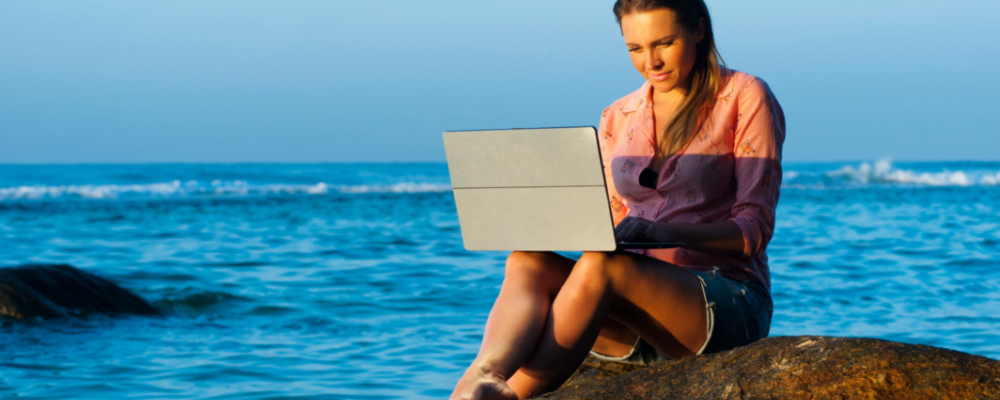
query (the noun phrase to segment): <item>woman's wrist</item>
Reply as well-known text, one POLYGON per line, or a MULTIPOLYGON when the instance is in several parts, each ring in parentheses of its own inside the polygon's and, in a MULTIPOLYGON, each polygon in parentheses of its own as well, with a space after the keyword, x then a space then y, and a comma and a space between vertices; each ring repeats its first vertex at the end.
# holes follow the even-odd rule
POLYGON ((681 247, 692 250, 714 254, 739 255, 743 253, 744 240, 739 226, 731 221, 702 224, 676 223, 657 223, 657 241, 685 243, 681 247))

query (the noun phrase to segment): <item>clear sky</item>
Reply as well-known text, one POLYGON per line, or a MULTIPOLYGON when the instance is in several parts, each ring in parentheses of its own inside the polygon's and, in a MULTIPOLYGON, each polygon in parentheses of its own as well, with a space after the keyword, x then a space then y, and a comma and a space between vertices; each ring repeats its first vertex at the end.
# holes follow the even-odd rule
MULTIPOLYGON (((596 125, 605 106, 640 86, 643 79, 633 70, 611 11, 612 0, 271 1, 118 0, 112 1, 0 1, 0 163, 149 162, 259 162, 444 161, 441 132, 462 129, 596 125)), ((1000 59, 1000 1, 848 0, 838 2, 709 0, 719 48, 728 65, 766 80, 785 110, 788 127, 784 159, 791 161, 869 160, 889 157, 895 160, 1000 160, 1000 130, 997 126, 1000 59)))

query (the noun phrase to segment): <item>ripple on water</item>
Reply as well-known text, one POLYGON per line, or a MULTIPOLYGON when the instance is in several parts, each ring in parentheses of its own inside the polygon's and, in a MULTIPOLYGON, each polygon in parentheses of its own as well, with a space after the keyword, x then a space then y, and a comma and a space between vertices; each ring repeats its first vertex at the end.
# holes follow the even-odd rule
MULTIPOLYGON (((466 252, 450 192, 290 195, 84 201, 0 201, 0 232, 10 262, 66 262, 99 273, 137 292, 167 312, 167 318, 96 318, 68 321, 39 321, 0 328, 5 354, 0 359, 0 397, 16 393, 25 398, 267 398, 290 397, 400 399, 442 398, 478 351, 484 323, 502 282, 506 252, 466 252)), ((775 307, 771 335, 863 336, 934 345, 1000 358, 1000 346, 995 339, 1000 323, 993 310, 1000 309, 1000 217, 989 199, 1000 197, 1000 187, 956 187, 946 190, 878 185, 855 188, 785 190, 782 194, 775 233, 768 250, 775 307)), ((201 182, 245 180, 247 171, 309 187, 342 179, 345 185, 395 184, 400 177, 447 183, 447 168, 442 165, 367 166, 348 165, 240 166, 179 166, 129 167, 117 173, 147 176, 176 175, 201 182)), ((65 170, 52 176, 79 176, 65 170)))

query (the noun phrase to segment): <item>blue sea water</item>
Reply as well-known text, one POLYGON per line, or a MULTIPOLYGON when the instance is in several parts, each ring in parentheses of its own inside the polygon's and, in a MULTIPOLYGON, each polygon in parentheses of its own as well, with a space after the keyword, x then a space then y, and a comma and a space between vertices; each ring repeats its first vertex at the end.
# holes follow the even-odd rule
MULTIPOLYGON (((189 164, 180 165, 0 165, 0 246, 3 266, 30 263, 68 263, 111 279, 149 300, 167 313, 167 317, 92 318, 8 324, 0 329, 0 397, 42 399, 131 397, 136 398, 262 399, 293 398, 419 399, 444 397, 478 350, 484 323, 502 280, 505 253, 464 251, 445 164, 189 164)), ((872 337, 938 346, 1000 359, 1000 162, 896 163, 880 161, 865 163, 786 163, 775 235, 769 247, 775 309, 771 335, 827 335, 872 337)))

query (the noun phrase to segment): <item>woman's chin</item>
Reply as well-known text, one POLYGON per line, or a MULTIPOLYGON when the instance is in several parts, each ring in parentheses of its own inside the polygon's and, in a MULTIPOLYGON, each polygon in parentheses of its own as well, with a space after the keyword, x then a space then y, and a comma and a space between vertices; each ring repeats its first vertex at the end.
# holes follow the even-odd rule
POLYGON ((659 81, 649 80, 650 83, 654 91, 664 93, 670 92, 676 89, 677 86, 674 80, 671 79, 666 81, 659 81))

